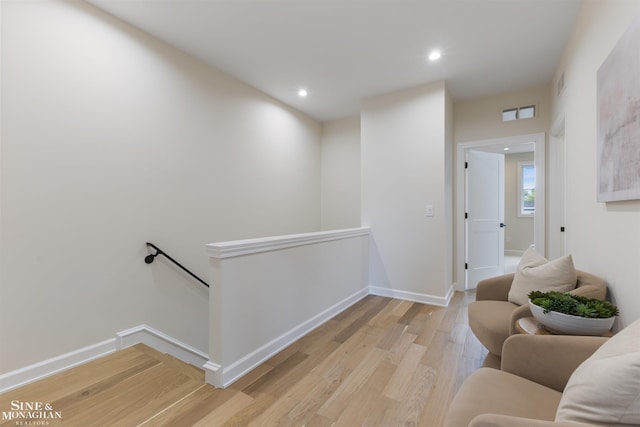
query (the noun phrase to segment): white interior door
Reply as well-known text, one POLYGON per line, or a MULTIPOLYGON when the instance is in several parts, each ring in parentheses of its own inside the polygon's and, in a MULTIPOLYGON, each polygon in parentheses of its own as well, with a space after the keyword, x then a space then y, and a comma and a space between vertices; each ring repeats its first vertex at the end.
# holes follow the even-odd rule
POLYGON ((466 174, 466 247, 467 251, 466 258, 467 268, 466 273, 466 289, 474 289, 481 279, 503 274, 504 268, 504 155, 473 150, 466 150, 467 163, 466 174))

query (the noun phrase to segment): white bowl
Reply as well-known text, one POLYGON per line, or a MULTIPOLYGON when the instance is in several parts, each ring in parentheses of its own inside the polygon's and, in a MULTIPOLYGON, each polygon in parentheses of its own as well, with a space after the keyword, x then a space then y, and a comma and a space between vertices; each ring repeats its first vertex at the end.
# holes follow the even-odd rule
POLYGON ((534 304, 529 300, 529 306, 533 315, 538 322, 545 326, 546 329, 553 333, 561 334, 580 335, 601 335, 609 331, 612 327, 616 317, 604 318, 588 318, 570 315, 552 311, 545 314, 543 308, 534 304))

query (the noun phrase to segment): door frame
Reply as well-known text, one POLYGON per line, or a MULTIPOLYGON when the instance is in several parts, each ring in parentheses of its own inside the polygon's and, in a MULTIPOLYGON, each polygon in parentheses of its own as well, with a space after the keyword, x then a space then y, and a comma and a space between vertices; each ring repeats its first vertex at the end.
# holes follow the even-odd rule
POLYGON ((456 206, 454 222, 456 226, 456 290, 463 291, 467 289, 465 265, 466 243, 466 228, 464 215, 466 195, 465 176, 465 168, 466 150, 487 148, 495 146, 511 146, 534 143, 534 162, 536 169, 536 213, 534 219, 534 242, 536 249, 542 256, 546 256, 546 244, 545 240, 546 232, 546 187, 545 178, 546 174, 545 163, 545 155, 546 137, 545 133, 536 133, 509 137, 497 138, 477 141, 463 142, 457 144, 456 153, 456 206))
POLYGON ((554 183, 553 187, 550 186, 547 196, 549 200, 547 224, 548 230, 547 236, 548 252, 549 259, 551 259, 563 256, 567 253, 567 231, 560 231, 560 226, 564 230, 566 226, 566 164, 565 117, 563 112, 556 120, 550 130, 548 148, 549 154, 548 171, 549 181, 554 183))

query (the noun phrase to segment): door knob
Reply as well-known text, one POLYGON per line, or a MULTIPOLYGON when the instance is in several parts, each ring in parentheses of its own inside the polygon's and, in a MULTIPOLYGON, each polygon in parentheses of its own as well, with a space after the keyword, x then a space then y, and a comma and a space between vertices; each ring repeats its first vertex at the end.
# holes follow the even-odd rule
POLYGON ((506 224, 505 224, 501 222, 500 224, 500 228, 502 228, 506 227, 506 224))

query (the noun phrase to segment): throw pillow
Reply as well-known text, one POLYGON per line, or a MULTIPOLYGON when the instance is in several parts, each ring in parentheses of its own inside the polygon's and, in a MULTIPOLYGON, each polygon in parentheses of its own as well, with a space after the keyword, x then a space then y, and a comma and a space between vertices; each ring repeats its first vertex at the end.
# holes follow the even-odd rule
POLYGON ((640 371, 640 320, 637 320, 605 342, 595 353, 578 367, 571 376, 565 389, 558 408, 555 421, 588 423, 601 426, 640 425, 640 379, 638 375, 640 371))
POLYGON ((572 259, 571 255, 569 255, 549 261, 542 256, 533 248, 529 248, 522 257, 517 267, 511 287, 508 296, 508 301, 518 305, 523 305, 528 303, 528 294, 532 291, 536 290, 544 292, 552 291, 567 292, 574 289, 577 283, 577 274, 572 259))

